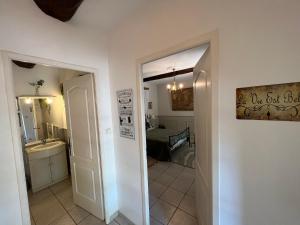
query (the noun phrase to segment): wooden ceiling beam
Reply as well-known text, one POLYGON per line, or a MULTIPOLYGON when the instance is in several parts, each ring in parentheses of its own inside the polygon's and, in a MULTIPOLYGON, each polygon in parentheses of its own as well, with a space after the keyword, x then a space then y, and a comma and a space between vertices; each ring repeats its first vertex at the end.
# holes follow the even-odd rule
POLYGON ((194 70, 193 66, 192 68, 183 69, 183 70, 174 71, 166 73, 153 76, 149 77, 143 79, 143 82, 148 82, 150 81, 162 79, 172 77, 179 75, 181 75, 193 72, 193 68, 194 70))

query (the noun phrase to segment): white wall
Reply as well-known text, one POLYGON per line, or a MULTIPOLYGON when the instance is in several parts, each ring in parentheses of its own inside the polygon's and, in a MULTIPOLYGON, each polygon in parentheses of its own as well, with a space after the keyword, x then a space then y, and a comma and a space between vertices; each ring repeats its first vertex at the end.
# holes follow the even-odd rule
MULTIPOLYGON (((157 95, 159 96, 158 101, 158 115, 163 116, 193 116, 193 111, 173 111, 172 108, 172 104, 171 95, 166 88, 166 85, 170 83, 171 82, 166 82, 168 83, 159 84, 157 87, 157 95)), ((181 83, 184 85, 184 88, 192 87, 193 83, 193 79, 192 77, 189 79, 181 80, 177 82, 178 84, 181 83)))
MULTIPOLYGON (((239 87, 266 84, 299 81, 300 41, 299 13, 300 4, 297 0, 281 1, 283 0, 247 1, 229 0, 223 1, 197 0, 167 0, 154 3, 132 16, 131 20, 124 21, 122 25, 112 34, 110 48, 110 61, 112 88, 112 95, 116 90, 126 88, 134 88, 136 97, 136 60, 140 58, 162 50, 202 34, 219 29, 219 80, 220 160, 220 225, 292 225, 299 224, 300 218, 300 181, 299 177, 300 165, 299 136, 300 124, 295 122, 261 121, 241 121, 235 119, 235 89, 239 87)), ((122 212, 137 224, 142 224, 141 186, 138 136, 135 141, 119 138, 117 122, 114 122, 116 147, 120 206, 122 212)), ((117 116, 117 105, 114 98, 113 107, 113 116, 117 116)))
MULTIPOLYGON (((100 128, 100 141, 104 182, 106 213, 107 217, 111 216, 118 208, 117 191, 115 187, 116 180, 116 176, 114 156, 114 145, 111 130, 112 126, 110 89, 109 86, 107 47, 107 37, 97 31, 96 32, 79 28, 67 23, 63 23, 47 16, 38 8, 32 0, 25 0, 21 1, 13 0, 0 0, 0 49, 6 50, 28 55, 51 59, 71 64, 82 65, 88 67, 96 68, 99 72, 96 78, 96 89, 98 113, 100 128)), ((0 189, 0 213, 1 223, 8 225, 12 225, 21 224, 21 214, 19 202, 16 168, 14 161, 14 155, 12 149, 12 143, 8 109, 3 78, 1 76, 0 81, 0 120, 0 141, 1 145, 0 152, 1 156, 0 171, 1 182, 0 189)))

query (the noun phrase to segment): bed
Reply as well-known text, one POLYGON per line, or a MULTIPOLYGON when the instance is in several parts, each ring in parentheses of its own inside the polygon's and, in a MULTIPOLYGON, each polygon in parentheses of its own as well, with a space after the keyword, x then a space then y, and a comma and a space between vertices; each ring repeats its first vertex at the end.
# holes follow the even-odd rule
POLYGON ((162 161, 171 161, 171 154, 177 149, 184 144, 190 141, 190 134, 189 129, 188 127, 183 130, 179 131, 175 131, 170 129, 162 128, 156 128, 148 129, 146 133, 147 152, 147 156, 148 155, 155 159, 162 161))

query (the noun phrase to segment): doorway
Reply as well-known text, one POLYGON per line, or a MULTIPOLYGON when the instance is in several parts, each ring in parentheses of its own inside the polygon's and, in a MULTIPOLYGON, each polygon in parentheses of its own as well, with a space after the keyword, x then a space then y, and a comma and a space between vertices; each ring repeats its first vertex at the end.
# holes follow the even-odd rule
POLYGON ((61 223, 78 224, 84 221, 101 222, 104 218, 104 209, 98 133, 98 123, 96 113, 94 75, 92 70, 76 70, 77 65, 64 68, 56 63, 45 60, 47 63, 26 60, 22 61, 20 57, 13 58, 6 60, 5 73, 7 80, 7 86, 11 99, 15 97, 16 101, 9 102, 11 112, 16 114, 11 122, 16 124, 12 127, 15 149, 14 156, 20 160, 16 165, 18 168, 19 190, 24 225, 31 219, 31 224, 57 224, 61 223), (78 128, 80 123, 85 125, 80 127, 84 134, 79 134, 78 128), (17 155, 19 149, 21 154, 17 155))
MULTIPOLYGON (((218 224, 218 164, 217 160, 218 156, 218 112, 212 109, 216 109, 217 95, 216 58, 216 32, 212 34, 195 39, 170 49, 139 60, 138 89, 139 98, 140 134, 141 136, 140 145, 143 150, 141 157, 143 163, 143 167, 144 209, 145 225, 150 222, 156 224, 218 224), (148 98, 145 94, 150 87, 146 87, 144 81, 152 80, 151 76, 145 77, 144 66, 159 61, 164 61, 165 58, 205 45, 207 43, 209 47, 202 57, 198 58, 192 67, 192 77, 194 101, 203 103, 199 110, 199 104, 194 104, 194 132, 188 132, 192 127, 185 121, 187 131, 177 130, 174 135, 166 134, 166 142, 165 147, 161 146, 163 134, 155 135, 161 140, 154 140, 151 133, 153 129, 158 128, 162 131, 169 130, 171 123, 165 121, 164 115, 151 115, 151 109, 149 114, 149 108, 153 108, 153 101, 148 98), (183 173, 189 169, 181 168, 186 165, 177 165, 173 166, 172 158, 176 157, 176 151, 186 144, 186 140, 190 144, 194 144, 195 154, 193 166, 196 169, 190 169, 191 173, 183 173), (203 101, 202 94, 199 88, 202 85, 211 89, 203 91, 208 92, 212 95, 206 95, 209 101, 203 101), (210 117, 204 117, 209 121, 205 124, 200 109, 205 106, 213 110, 206 110, 206 115, 210 114, 210 117), (199 124, 204 128, 200 131, 206 130, 206 134, 199 139, 198 133, 199 131, 199 124), (187 190, 176 190, 176 182, 179 187, 189 183, 187 190), (177 168, 177 172, 174 172, 176 177, 172 179, 168 176, 173 168, 177 168), (166 188, 162 187, 160 180, 170 181, 166 188), (197 146, 205 147, 204 155, 197 146), (193 202, 187 200, 187 198, 197 200, 193 202), (197 80, 201 73, 201 82, 197 80), (182 195, 177 194, 173 191, 178 191, 182 195), (158 172, 150 168, 157 168, 158 172), (177 197, 183 195, 178 201, 177 197), (158 195, 153 197, 153 193, 158 195), (181 136, 177 139, 175 136, 181 136), (159 177, 153 179, 156 175, 159 177), (162 179, 160 176, 166 176, 162 179), (159 122, 162 118, 163 122, 159 122), (195 207, 192 209, 193 203, 195 207)), ((170 102, 165 102, 164 106, 177 102, 172 102, 172 94, 181 95, 185 85, 181 83, 179 76, 181 69, 185 74, 190 68, 183 68, 177 69, 171 68, 171 71, 159 74, 162 79, 173 78, 167 82, 163 84, 165 93, 169 95, 170 102)), ((161 92, 158 98, 162 98, 161 92)), ((179 120, 177 117, 176 121, 178 124, 179 120)))

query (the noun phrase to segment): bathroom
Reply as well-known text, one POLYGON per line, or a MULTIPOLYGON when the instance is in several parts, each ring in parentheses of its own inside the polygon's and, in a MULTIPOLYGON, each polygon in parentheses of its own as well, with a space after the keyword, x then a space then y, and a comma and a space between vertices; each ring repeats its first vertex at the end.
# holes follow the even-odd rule
MULTIPOLYGON (((18 119, 23 155, 25 175, 31 219, 31 224, 36 225, 57 224, 61 221, 66 221, 70 224, 78 224, 91 215, 88 206, 84 209, 80 206, 80 200, 74 201, 73 196, 72 179, 72 170, 70 165, 72 140, 70 140, 72 135, 68 128, 69 124, 65 104, 63 84, 68 81, 92 75, 85 72, 20 61, 12 61, 12 69, 18 119)), ((71 118, 71 104, 69 104, 69 113, 71 118)))

